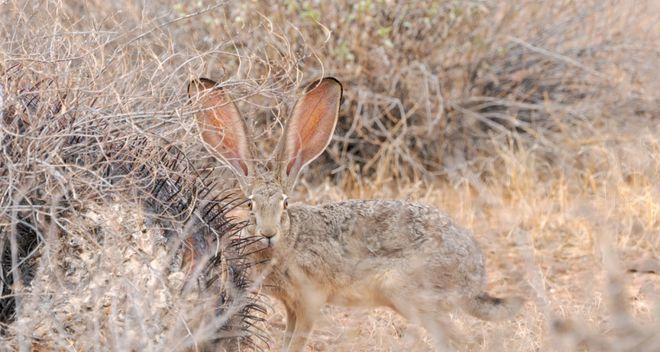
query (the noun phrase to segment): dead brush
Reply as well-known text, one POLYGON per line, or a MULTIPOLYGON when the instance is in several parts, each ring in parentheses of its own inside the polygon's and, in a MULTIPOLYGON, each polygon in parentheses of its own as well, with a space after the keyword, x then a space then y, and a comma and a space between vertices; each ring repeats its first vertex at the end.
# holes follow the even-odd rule
POLYGON ((3 191, 0 216, 0 236, 2 249, 2 321, 3 343, 7 347, 49 349, 71 344, 87 349, 106 344, 120 350, 135 348, 157 350, 166 345, 182 349, 210 344, 223 346, 256 346, 264 341, 255 325, 261 318, 254 314, 262 309, 245 290, 249 283, 243 273, 249 263, 243 258, 243 241, 233 236, 242 224, 226 215, 239 201, 229 194, 217 193, 225 188, 207 172, 198 172, 186 154, 164 139, 154 139, 133 129, 125 117, 114 118, 99 110, 85 113, 75 112, 84 105, 63 108, 69 87, 57 87, 56 79, 42 79, 17 64, 1 73, 3 98, 0 147, 0 187, 3 191), (68 332, 64 337, 58 331, 68 332))

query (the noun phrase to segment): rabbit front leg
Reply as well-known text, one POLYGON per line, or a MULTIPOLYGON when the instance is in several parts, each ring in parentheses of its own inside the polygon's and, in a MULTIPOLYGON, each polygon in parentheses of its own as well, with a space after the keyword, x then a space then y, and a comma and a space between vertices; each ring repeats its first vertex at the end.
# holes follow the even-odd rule
POLYGON ((284 335, 283 348, 286 351, 291 342, 294 332, 296 325, 297 318, 296 313, 290 306, 288 303, 284 303, 286 311, 286 327, 284 335))
POLYGON ((306 304, 297 305, 293 311, 296 318, 295 328, 294 326, 289 344, 284 346, 284 351, 289 352, 301 352, 305 347, 305 345, 314 325, 314 321, 321 310, 322 305, 308 303, 306 304))
POLYGON ((315 319, 320 309, 309 310, 309 308, 295 313, 296 319, 295 327, 293 330, 292 337, 287 347, 286 345, 284 351, 291 352, 299 352, 304 350, 308 337, 313 327, 315 319))

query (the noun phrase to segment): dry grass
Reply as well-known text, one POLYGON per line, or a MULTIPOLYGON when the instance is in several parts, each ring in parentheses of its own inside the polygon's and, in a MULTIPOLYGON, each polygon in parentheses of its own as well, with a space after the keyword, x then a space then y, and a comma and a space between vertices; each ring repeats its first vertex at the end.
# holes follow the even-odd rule
MULTIPOLYGON (((233 187, 222 169, 209 175, 183 91, 191 77, 206 76, 221 81, 237 100, 264 152, 270 150, 301 84, 322 75, 336 75, 345 85, 339 130, 328 151, 305 176, 298 198, 311 203, 348 198, 404 198, 436 205, 474 231, 488 257, 491 291, 498 294, 523 293, 530 299, 518 319, 504 323, 484 323, 459 314, 449 317, 465 336, 456 346, 463 350, 569 350, 660 351, 660 301, 657 294, 660 239, 660 119, 660 62, 658 6, 654 1, 582 1, 542 2, 428 1, 412 3, 385 1, 179 3, 16 1, 0 1, 0 237, 3 250, 2 348, 10 350, 46 349, 171 350, 196 349, 216 339, 247 331, 255 334, 253 341, 265 349, 278 347, 283 321, 277 305, 265 315, 243 309, 243 296, 226 280, 243 262, 228 263, 221 258, 240 258, 241 243, 229 240, 233 228, 225 220, 228 199, 216 198, 233 187), (200 265, 190 272, 181 256, 191 245, 200 265), (218 200, 217 219, 209 222, 207 201, 218 200), (241 331, 220 329, 232 315, 241 331), (165 179, 165 195, 152 190, 165 179), (226 304, 227 296, 239 300, 240 305, 226 304), (261 316, 267 321, 245 330, 261 316)), ((425 332, 386 310, 358 311, 328 308, 309 344, 314 351, 428 350, 425 332)))

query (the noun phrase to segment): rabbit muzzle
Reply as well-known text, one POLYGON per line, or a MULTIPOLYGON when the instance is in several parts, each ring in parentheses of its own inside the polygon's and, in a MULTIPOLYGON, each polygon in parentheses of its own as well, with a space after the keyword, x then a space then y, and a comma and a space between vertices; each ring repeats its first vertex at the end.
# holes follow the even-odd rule
POLYGON ((261 238, 260 240, 265 246, 270 247, 274 246, 278 241, 281 236, 278 236, 278 232, 275 228, 267 227, 265 228, 257 229, 257 234, 262 237, 261 238))

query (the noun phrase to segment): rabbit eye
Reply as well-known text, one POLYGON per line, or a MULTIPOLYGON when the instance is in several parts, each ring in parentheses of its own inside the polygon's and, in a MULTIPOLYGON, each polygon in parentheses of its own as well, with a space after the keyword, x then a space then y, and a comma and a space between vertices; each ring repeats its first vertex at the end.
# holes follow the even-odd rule
POLYGON ((285 210, 288 206, 288 198, 285 198, 283 201, 283 207, 285 210))
POLYGON ((252 210, 253 206, 252 201, 250 198, 247 202, 247 207, 250 209, 248 210, 252 210))

